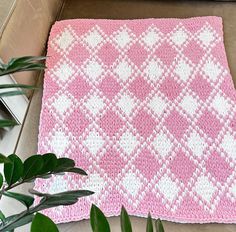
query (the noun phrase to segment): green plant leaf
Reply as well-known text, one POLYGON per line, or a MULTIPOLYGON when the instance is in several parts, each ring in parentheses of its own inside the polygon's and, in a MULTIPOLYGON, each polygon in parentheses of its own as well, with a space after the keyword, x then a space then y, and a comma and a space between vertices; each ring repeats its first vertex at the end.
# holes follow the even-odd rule
POLYGON ((159 232, 164 232, 164 228, 162 223, 160 219, 157 219, 155 222, 156 231, 159 232))
POLYGON ((53 176, 50 174, 44 175, 46 174, 38 174, 40 175, 36 177, 38 178, 47 179, 53 176))
POLYGON ((63 171, 65 172, 69 172, 76 173, 82 175, 87 175, 87 173, 83 170, 79 168, 75 167, 71 168, 68 168, 63 171))
POLYGON ((42 70, 46 68, 46 66, 41 64, 42 65, 38 64, 36 65, 27 65, 26 67, 26 65, 23 67, 16 68, 14 69, 0 70, 0 76, 8 75, 13 73, 27 71, 33 71, 42 70))
POLYGON ((121 227, 121 231, 124 232, 132 232, 132 228, 129 216, 125 208, 122 206, 120 218, 121 227))
POLYGON ((26 180, 37 176, 43 167, 44 162, 42 156, 40 155, 33 155, 25 160, 23 166, 24 164, 23 176, 23 180, 26 180))
POLYGON ((1 210, 0 211, 0 218, 1 222, 4 222, 5 220, 5 216, 1 210))
POLYGON ((3 232, 10 232, 15 229, 22 226, 27 224, 31 222, 33 219, 34 215, 26 215, 21 218, 22 214, 22 213, 14 215, 7 217, 5 220, 5 224, 7 225, 2 231, 0 226, 0 231, 3 232))
POLYGON ((33 189, 29 189, 28 192, 32 194, 40 197, 49 196, 50 196, 50 194, 38 192, 38 191, 33 189))
POLYGON ((67 169, 69 168, 73 168, 75 166, 75 162, 71 159, 67 158, 59 158, 57 161, 57 165, 54 170, 54 172, 63 172, 67 169))
POLYGON ((41 63, 27 63, 23 64, 22 62, 20 69, 20 71, 28 71, 37 70, 41 70, 47 67, 43 64, 41 63))
POLYGON ((22 177, 23 173, 23 164, 21 160, 17 155, 13 154, 12 154, 8 156, 8 159, 12 162, 10 163, 5 163, 4 166, 4 171, 5 179, 7 183, 9 186, 15 183, 22 177))
POLYGON ((17 90, 15 91, 8 91, 0 93, 0 97, 7 97, 19 95, 23 95, 27 93, 24 91, 17 90))
POLYGON ((14 121, 12 120, 2 119, 4 120, 0 120, 0 128, 11 127, 16 125, 18 124, 14 121))
POLYGON ((41 70, 45 68, 45 66, 42 62, 41 64, 40 61, 44 60, 48 57, 42 57, 44 56, 38 57, 30 56, 26 56, 24 57, 14 58, 10 60, 7 64, 4 64, 0 63, 0 76, 6 75, 9 74, 16 72, 27 71, 37 70, 41 70))
POLYGON ((49 172, 54 170, 57 164, 57 158, 55 154, 51 153, 47 153, 43 155, 42 156, 43 162, 43 166, 41 170, 40 169, 40 174, 45 174, 49 172))
POLYGON ((59 232, 59 231, 55 223, 48 217, 40 213, 37 213, 34 217, 34 218, 31 225, 31 232, 59 232))
POLYGON ((83 197, 88 196, 95 193, 87 190, 76 190, 58 193, 56 194, 51 194, 38 192, 38 191, 33 189, 29 189, 29 192, 34 195, 41 197, 40 205, 41 206, 37 207, 37 211, 38 211, 49 208, 54 207, 61 205, 69 205, 73 204, 77 202, 79 198, 83 197))
POLYGON ((110 232, 110 227, 108 222, 105 216, 101 210, 96 206, 93 204, 90 211, 90 222, 93 232, 110 232))
POLYGON ((0 163, 11 163, 12 161, 7 157, 0 153, 0 163))
POLYGON ((17 193, 12 192, 8 191, 7 191, 2 194, 9 197, 10 197, 20 202, 28 208, 33 204, 34 200, 34 198, 28 195, 17 193))
POLYGON ((9 67, 10 65, 11 67, 15 64, 16 65, 17 63, 17 65, 19 64, 33 62, 45 60, 48 57, 42 56, 25 56, 21 57, 13 58, 8 62, 7 66, 9 67))
POLYGON ((146 228, 146 232, 153 232, 153 225, 152 220, 150 212, 148 215, 146 228))
POLYGON ((3 184, 3 177, 1 173, 0 174, 0 190, 3 184))
MULTIPOLYGON (((77 202, 79 198, 87 196, 92 195, 94 192, 87 190, 73 190, 71 191, 63 192, 55 194, 43 194, 46 196, 42 198, 40 202, 41 204, 40 210, 44 209, 61 205, 69 205, 73 204, 77 202)), ((41 192, 40 195, 43 195, 41 192)), ((33 194, 35 194, 34 192, 33 194)))
POLYGON ((37 89, 37 87, 35 86, 20 84, 1 84, 0 87, 0 89, 4 89, 15 88, 30 89, 37 89))

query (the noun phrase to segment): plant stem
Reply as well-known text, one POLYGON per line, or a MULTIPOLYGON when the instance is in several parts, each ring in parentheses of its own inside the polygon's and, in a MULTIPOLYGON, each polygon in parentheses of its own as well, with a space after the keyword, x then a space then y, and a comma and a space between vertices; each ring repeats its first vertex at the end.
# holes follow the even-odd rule
POLYGON ((18 186, 24 183, 30 182, 34 180, 34 179, 41 178, 42 178, 48 175, 57 174, 53 172, 51 172, 41 175, 35 176, 28 179, 23 180, 16 182, 17 183, 11 185, 4 188, 3 187, 0 193, 0 198, 1 200, 2 193, 6 191, 10 191, 9 190, 18 186))
MULTIPOLYGON (((24 183, 30 182, 31 181, 37 178, 41 178, 37 176, 38 177, 34 177, 29 179, 19 181, 14 184, 13 184, 9 186, 4 187, 4 185, 0 191, 0 200, 1 200, 3 193, 12 189, 24 183)), ((41 177, 45 176, 46 175, 42 175, 41 177)))
POLYGON ((10 223, 4 224, 3 222, 2 227, 0 227, 0 231, 4 231, 5 230, 11 225, 14 223, 15 223, 24 217, 27 216, 27 211, 24 211, 22 212, 18 214, 16 214, 20 216, 14 220, 10 223))
POLYGON ((5 185, 4 183, 0 191, 0 200, 1 200, 5 187, 5 185))
POLYGON ((38 211, 38 207, 39 209, 41 205, 45 202, 46 198, 43 200, 37 205, 22 212, 18 214, 15 214, 20 216, 18 217, 14 220, 9 223, 5 224, 3 224, 2 228, 0 225, 0 232, 2 231, 6 231, 8 228, 9 227, 13 224, 17 222, 23 218, 35 213, 36 212, 38 211))

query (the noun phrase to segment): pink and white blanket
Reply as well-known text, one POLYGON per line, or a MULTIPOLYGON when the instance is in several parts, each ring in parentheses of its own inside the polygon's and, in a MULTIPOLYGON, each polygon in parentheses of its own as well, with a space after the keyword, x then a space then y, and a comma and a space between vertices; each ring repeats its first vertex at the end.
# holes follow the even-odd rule
POLYGON ((187 19, 160 19, 114 20, 77 19, 56 22, 51 31, 48 47, 47 69, 44 82, 44 90, 39 137, 39 153, 54 152, 60 157, 69 157, 75 160, 77 166, 81 167, 87 171, 88 177, 70 174, 63 176, 55 176, 51 179, 37 181, 35 188, 40 191, 52 193, 74 189, 88 189, 96 192, 93 196, 80 199, 76 205, 47 210, 46 212, 55 222, 66 222, 88 218, 91 203, 97 204, 107 216, 118 215, 123 204, 130 215, 145 216, 150 212, 153 217, 182 222, 200 223, 209 222, 236 223, 236 96, 228 65, 223 42, 222 19, 217 17, 199 17, 187 19))

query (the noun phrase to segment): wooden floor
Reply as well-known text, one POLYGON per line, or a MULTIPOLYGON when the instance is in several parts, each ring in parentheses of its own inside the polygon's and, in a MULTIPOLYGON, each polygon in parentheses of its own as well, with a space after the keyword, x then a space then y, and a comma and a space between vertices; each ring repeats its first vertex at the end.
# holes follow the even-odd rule
MULTIPOLYGON (((96 0, 67 0, 61 15, 61 19, 76 18, 112 18, 116 19, 121 18, 147 18, 154 17, 158 18, 163 17, 186 17, 208 15, 213 15, 222 16, 224 21, 225 42, 227 54, 232 74, 234 79, 234 83, 236 84, 236 54, 236 3, 217 3, 201 1, 202 2, 192 1, 178 1, 174 2, 170 1, 146 0, 141 1, 127 0, 96 0)), ((36 153, 38 128, 38 124, 41 102, 42 91, 38 90, 35 94, 32 100, 28 114, 17 150, 17 154, 25 156, 36 153)), ((164 225, 167 232, 223 232, 236 231, 236 225, 210 224, 199 225, 197 224, 180 224, 168 222, 164 222, 164 225)), ((84 221, 64 224, 59 226, 61 232, 87 232, 91 230, 88 220, 84 221)), ((146 219, 132 217, 133 231, 136 232, 144 232, 146 219)), ((110 218, 109 220, 111 223, 112 231, 116 232, 120 231, 119 220, 118 218, 110 218)), ((10 205, 6 203, 9 212, 15 211, 15 210, 18 205, 12 204, 10 205)), ((28 231, 27 227, 19 229, 20 232, 28 231)))

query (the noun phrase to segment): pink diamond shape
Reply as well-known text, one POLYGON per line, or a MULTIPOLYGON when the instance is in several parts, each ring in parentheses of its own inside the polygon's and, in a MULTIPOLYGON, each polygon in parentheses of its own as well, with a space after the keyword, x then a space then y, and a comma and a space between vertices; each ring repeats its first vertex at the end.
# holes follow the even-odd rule
POLYGON ((192 176, 195 169, 196 169, 196 165, 186 156, 182 150, 180 150, 176 155, 176 156, 170 164, 170 166, 169 166, 171 171, 178 179, 186 184, 191 176, 192 176))
POLYGON ((230 121, 230 126, 235 132, 236 130, 236 114, 234 114, 234 115, 231 122, 230 121))
POLYGON ((170 45, 166 42, 165 42, 161 45, 160 45, 155 52, 155 55, 159 58, 161 59, 164 64, 169 65, 173 62, 175 57, 176 57, 177 53, 175 49, 170 45))
POLYGON ((222 127, 222 126, 219 120, 213 115, 209 111, 205 111, 201 117, 199 119, 197 124, 206 134, 212 138, 216 138, 216 137, 220 131, 222 127))
POLYGON ((49 77, 51 78, 47 78, 47 82, 45 82, 45 86, 47 84, 49 87, 50 85, 50 91, 45 91, 44 96, 44 98, 46 98, 45 100, 50 98, 54 96, 60 89, 59 85, 52 79, 54 78, 49 77))
POLYGON ((224 43, 220 42, 219 42, 213 47, 211 52, 214 57, 217 58, 218 61, 225 67, 229 66, 228 65, 226 57, 223 55, 218 55, 223 53, 221 52, 225 50, 224 43))
POLYGON ((183 135, 187 129, 189 125, 189 124, 186 119, 182 116, 175 110, 171 112, 171 113, 168 117, 165 122, 165 124, 167 128, 177 139, 181 139, 183 135))
POLYGON ((148 55, 148 53, 141 44, 137 43, 133 44, 127 52, 128 57, 130 58, 133 63, 139 67, 146 59, 148 55))
POLYGON ((110 136, 114 136, 117 131, 124 125, 124 123, 120 117, 115 113, 112 111, 107 111, 105 115, 101 118, 100 123, 101 128, 103 129, 106 134, 110 136))
POLYGON ((154 128, 155 128, 156 123, 154 119, 148 114, 144 111, 140 111, 135 117, 132 122, 134 127, 138 130, 139 134, 144 137, 147 137, 152 133, 154 128))
POLYGON ((41 129, 40 127, 40 132, 39 136, 42 138, 39 140, 39 142, 44 140, 53 129, 57 123, 54 118, 52 113, 50 111, 46 105, 43 105, 41 111, 41 116, 42 120, 43 120, 48 123, 44 125, 46 125, 47 126, 40 125, 41 129))
POLYGON ((204 101, 208 98, 212 90, 212 88, 210 84, 204 79, 200 76, 198 75, 192 82, 190 85, 190 87, 200 98, 201 99, 204 101))
POLYGON ((88 170, 90 165, 89 159, 83 154, 80 152, 77 146, 78 151, 77 149, 76 151, 76 155, 72 157, 74 158, 73 159, 75 162, 76 166, 81 168, 85 170, 88 170))
POLYGON ((124 161, 120 156, 118 152, 114 149, 109 149, 101 159, 100 162, 100 167, 105 170, 109 177, 113 178, 113 180, 116 178, 119 173, 121 173, 121 172, 124 167, 126 163, 124 161))
POLYGON ((149 94, 152 89, 150 85, 141 77, 136 78, 132 83, 131 82, 130 88, 129 88, 131 92, 133 92, 136 97, 143 101, 148 94, 149 94))
POLYGON ((113 25, 112 27, 108 26, 106 25, 108 24, 100 24, 99 26, 104 33, 108 36, 112 35, 114 32, 114 31, 118 31, 120 29, 121 25, 120 23, 116 23, 118 24, 113 24, 113 25))
POLYGON ((180 85, 172 78, 171 77, 167 77, 161 85, 160 87, 160 91, 165 94, 168 98, 168 99, 172 101, 172 100, 176 99, 176 98, 180 93, 182 89, 180 85))
MULTIPOLYGON (((61 56, 59 55, 56 56, 55 54, 54 56, 48 57, 47 60, 47 70, 51 69, 57 65, 60 61, 61 56)), ((48 53, 50 49, 53 49, 56 53, 57 51, 52 48, 50 48, 51 46, 50 44, 49 46, 50 42, 48 45, 48 53)))
POLYGON ((233 172, 233 168, 230 167, 229 163, 216 152, 213 152, 209 158, 206 162, 206 167, 207 171, 211 173, 214 178, 216 178, 216 180, 221 182, 225 182, 228 176, 233 172))
MULTIPOLYGON (((189 212, 191 212, 191 214, 195 215, 203 220, 209 216, 209 212, 207 210, 203 210, 204 204, 202 205, 200 205, 198 201, 193 200, 193 196, 190 196, 190 194, 186 194, 184 198, 183 196, 183 201, 181 201, 181 205, 180 203, 175 213, 179 215, 185 215, 189 215, 189 212)), ((195 222, 193 219, 192 222, 195 222)), ((197 193, 193 194, 196 195, 196 194, 197 193)), ((189 216, 185 216, 187 217, 189 216)))
POLYGON ((106 95, 104 96, 108 97, 111 101, 112 99, 121 89, 121 87, 117 81, 111 76, 106 76, 101 83, 99 87, 99 89, 106 95))
POLYGON ((69 84, 68 88, 69 92, 77 99, 81 99, 83 97, 89 92, 91 88, 90 86, 82 77, 78 76, 69 84))
POLYGON ((69 129, 73 135, 78 136, 80 136, 83 132, 88 126, 89 125, 89 121, 82 112, 78 109, 75 109, 72 114, 68 116, 65 120, 65 124, 69 129), (74 123, 71 123, 72 122, 74 123))
POLYGON ((151 152, 147 149, 146 148, 142 150, 139 155, 136 159, 134 163, 134 164, 141 173, 142 174, 149 180, 151 180, 154 175, 158 172, 161 167, 161 166, 158 161, 155 157, 155 156, 151 154, 151 152))
POLYGON ((198 23, 200 24, 196 23, 193 28, 193 25, 188 23, 189 22, 183 22, 182 24, 186 30, 187 30, 193 34, 197 32, 202 29, 203 26, 202 23, 198 23))
MULTIPOLYGON (((165 207, 165 203, 163 203, 163 199, 157 191, 158 190, 153 189, 153 194, 152 191, 148 191, 146 194, 146 199, 145 204, 146 202, 150 202, 150 204, 148 206, 148 213, 149 211, 151 215, 156 215, 156 217, 160 217, 156 214, 158 208, 160 213, 160 214, 164 215, 168 215, 168 213, 170 210, 165 207)), ((144 202, 140 202, 143 204, 144 204, 144 202)), ((141 208, 141 203, 140 206, 141 208)))
POLYGON ((89 52, 82 44, 78 43, 77 43, 69 53, 68 56, 68 58, 74 62, 74 63, 78 65, 82 65, 82 64, 89 56, 90 55, 89 52))
POLYGON ((118 57, 119 55, 119 53, 113 45, 109 43, 105 43, 107 44, 104 44, 98 52, 98 55, 101 60, 102 60, 105 65, 109 65, 109 66, 113 64, 118 57))
POLYGON ((189 58, 193 63, 198 63, 205 53, 203 49, 197 44, 198 43, 194 41, 190 41, 188 45, 186 47, 183 52, 185 56, 189 58))
MULTIPOLYGON (((106 186, 103 192, 106 191, 106 196, 105 198, 101 198, 102 202, 99 208, 104 212, 115 212, 115 214, 118 215, 122 206, 123 205, 124 205, 126 209, 129 204, 127 201, 127 198, 123 195, 125 194, 120 194, 120 193, 117 187, 117 184, 115 184, 115 186, 110 187, 110 185, 106 186), (115 199, 117 200, 114 200, 115 199), (115 211, 114 210, 115 208, 115 211)), ((81 199, 86 199, 84 198, 83 198, 81 199)), ((89 212, 89 210, 86 211, 89 212)), ((91 201, 90 204, 91 206, 91 201)))
POLYGON ((223 93, 234 101, 236 101, 236 92, 234 86, 234 84, 232 80, 231 76, 226 76, 224 81, 222 83, 220 87, 220 88, 223 93))

